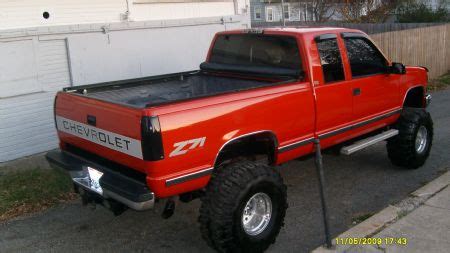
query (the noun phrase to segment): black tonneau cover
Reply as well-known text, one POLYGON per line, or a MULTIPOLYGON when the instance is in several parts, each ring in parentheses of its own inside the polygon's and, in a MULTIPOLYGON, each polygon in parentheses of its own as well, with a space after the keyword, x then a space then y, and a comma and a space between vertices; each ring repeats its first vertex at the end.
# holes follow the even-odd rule
POLYGON ((140 108, 144 108, 162 104, 221 94, 233 92, 272 85, 277 81, 264 81, 243 77, 241 78, 217 75, 212 73, 205 73, 201 71, 187 72, 161 76, 127 80, 89 85, 70 87, 64 89, 64 91, 91 98, 132 107, 140 108))
POLYGON ((238 65, 215 63, 205 62, 200 65, 200 69, 207 71, 228 72, 249 74, 267 77, 274 76, 278 78, 288 78, 293 79, 293 78, 297 79, 303 75, 303 71, 299 69, 294 69, 275 67, 252 66, 250 65, 238 65))
POLYGON ((267 82, 209 75, 197 73, 193 75, 181 76, 177 79, 167 80, 162 80, 159 82, 146 84, 145 82, 138 86, 126 87, 115 89, 100 91, 86 94, 86 96, 98 99, 130 105, 136 107, 144 108, 154 105, 212 95, 234 91, 243 90, 265 85, 267 82))

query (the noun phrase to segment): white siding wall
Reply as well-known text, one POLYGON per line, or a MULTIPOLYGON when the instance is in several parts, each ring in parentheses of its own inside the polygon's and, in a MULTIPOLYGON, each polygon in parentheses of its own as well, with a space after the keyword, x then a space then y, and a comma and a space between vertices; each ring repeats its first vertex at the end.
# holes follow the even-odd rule
POLYGON ((12 96, 34 92, 38 92, 42 90, 38 82, 37 77, 38 73, 36 59, 36 40, 30 39, 25 39, 23 40, 12 40, 0 42, 0 55, 2 59, 0 62, 0 98, 12 96))
MULTIPOLYGON (((35 0, 0 0, 0 30, 4 29, 55 25, 121 22, 121 14, 125 14, 127 10, 126 0, 35 0), (45 19, 43 18, 43 12, 48 12, 51 18, 45 19)), ((169 3, 156 3, 134 4, 133 0, 129 0, 130 21, 161 20, 222 16, 235 15, 234 1, 218 2, 169 3)), ((248 4, 248 0, 236 0, 238 13, 244 13, 248 4)))
MULTIPOLYGON (((7 42, 9 45, 10 56, 5 58, 7 63, 16 60, 13 56, 17 55, 17 59, 24 59, 36 63, 36 69, 29 69, 27 66, 17 67, 16 71, 4 72, 0 69, 5 79, 14 80, 16 73, 20 72, 25 73, 24 76, 33 76, 33 82, 17 80, 14 82, 5 81, 0 83, 0 162, 17 158, 23 156, 45 151, 50 149, 56 147, 57 143, 56 135, 53 124, 53 100, 55 92, 62 88, 70 85, 70 78, 66 46, 65 40, 51 40, 39 41, 37 37, 29 39, 19 40, 7 42), (20 47, 25 43, 33 44, 31 53, 20 47), (15 43, 18 47, 12 47, 15 43), (6 87, 11 90, 5 90, 6 87), (13 55, 11 51, 15 51, 13 55)), ((3 42, 0 42, 0 49, 6 47, 2 47, 3 42)))
POLYGON ((39 72, 38 79, 40 84, 42 85, 43 91, 52 91, 59 90, 63 87, 69 86, 71 82, 70 78, 66 40, 59 39, 61 40, 55 40, 39 41, 38 52, 39 52, 38 57, 38 74, 39 72))
POLYGON ((42 29, 19 29, 0 32, 0 54, 2 58, 0 65, 0 162, 11 160, 24 156, 46 151, 57 146, 57 139, 53 121, 53 101, 55 92, 66 86, 86 84, 196 69, 204 59, 213 35, 220 30, 243 28, 248 27, 248 17, 234 16, 227 16, 223 25, 220 17, 165 21, 144 21, 140 22, 107 24, 108 31, 103 32, 101 28, 104 24, 79 26, 58 26, 42 29), (30 36, 30 31, 35 34, 30 36))
POLYGON ((33 93, 57 90, 65 86, 70 85, 70 80, 66 44, 66 40, 55 40, 41 41, 36 37, 19 39, 7 41, 0 41, 0 54, 3 60, 0 63, 0 99, 23 95, 33 93))
POLYGON ((0 135, 1 139, 0 146, 0 162, 11 160, 24 156, 33 154, 51 149, 57 147, 57 140, 53 122, 53 102, 54 92, 42 92, 26 95, 13 97, 5 99, 0 99, 0 135))
POLYGON ((57 147, 57 140, 53 120, 53 103, 55 92, 66 86, 77 85, 196 69, 204 59, 214 33, 223 30, 249 27, 249 18, 246 12, 248 0, 237 0, 237 11, 244 14, 235 16, 235 6, 233 1, 220 2, 133 4, 133 0, 129 0, 129 21, 121 20, 127 9, 126 0, 0 0, 0 100, 0 162, 7 161, 45 151, 57 147), (47 21, 41 14, 46 11, 50 13, 50 17, 47 21))
POLYGON ((78 85, 119 80, 156 75, 195 70, 199 68, 199 64, 204 61, 214 33, 225 28, 220 24, 202 26, 180 27, 158 28, 154 29, 119 31, 111 32, 107 35, 99 33, 84 35, 78 35, 70 36, 68 40, 70 50, 73 79, 73 84, 78 85))
POLYGON ((120 14, 126 11, 126 0, 36 0, 2 0, 0 3, 0 29, 54 25, 81 23, 92 23, 115 22, 120 21, 120 14), (50 14, 50 19, 44 19, 42 13, 47 10, 50 14))
POLYGON ((200 2, 198 3, 172 3, 150 4, 139 4, 133 5, 133 8, 131 10, 131 19, 135 21, 144 20, 175 19, 184 18, 204 17, 217 16, 223 16, 230 15, 234 14, 234 6, 233 2, 200 2))

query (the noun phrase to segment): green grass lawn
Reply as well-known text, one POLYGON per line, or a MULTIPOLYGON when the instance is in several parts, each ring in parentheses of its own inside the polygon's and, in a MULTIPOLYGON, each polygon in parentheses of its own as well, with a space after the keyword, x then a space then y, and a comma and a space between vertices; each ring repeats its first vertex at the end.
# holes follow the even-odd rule
POLYGON ((428 90, 431 91, 435 91, 444 89, 450 86, 450 72, 448 72, 448 73, 435 79, 429 81, 428 90))
POLYGON ((0 174, 0 221, 1 221, 27 213, 40 211, 59 203, 68 201, 77 197, 72 191, 72 183, 69 176, 60 170, 52 169, 43 169, 37 168, 28 170, 0 174))

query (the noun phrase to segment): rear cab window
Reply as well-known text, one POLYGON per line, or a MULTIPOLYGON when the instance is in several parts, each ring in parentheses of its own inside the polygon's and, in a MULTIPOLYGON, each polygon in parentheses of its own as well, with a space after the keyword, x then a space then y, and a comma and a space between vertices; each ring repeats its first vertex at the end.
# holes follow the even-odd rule
POLYGON ((208 62, 228 67, 231 66, 242 69, 250 68, 253 70, 258 68, 267 72, 282 73, 298 73, 302 72, 301 58, 296 38, 291 36, 279 35, 253 34, 225 34, 218 36, 212 49, 210 57, 208 62))

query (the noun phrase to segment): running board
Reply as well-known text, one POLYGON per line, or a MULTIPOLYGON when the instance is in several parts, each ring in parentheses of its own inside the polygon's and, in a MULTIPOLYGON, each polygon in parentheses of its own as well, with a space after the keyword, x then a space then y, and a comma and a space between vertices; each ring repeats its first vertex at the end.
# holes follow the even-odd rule
POLYGON ((395 129, 391 129, 391 130, 386 131, 379 134, 359 141, 349 146, 343 147, 341 150, 341 154, 348 155, 375 144, 381 141, 385 140, 394 136, 398 135, 399 131, 395 129))

